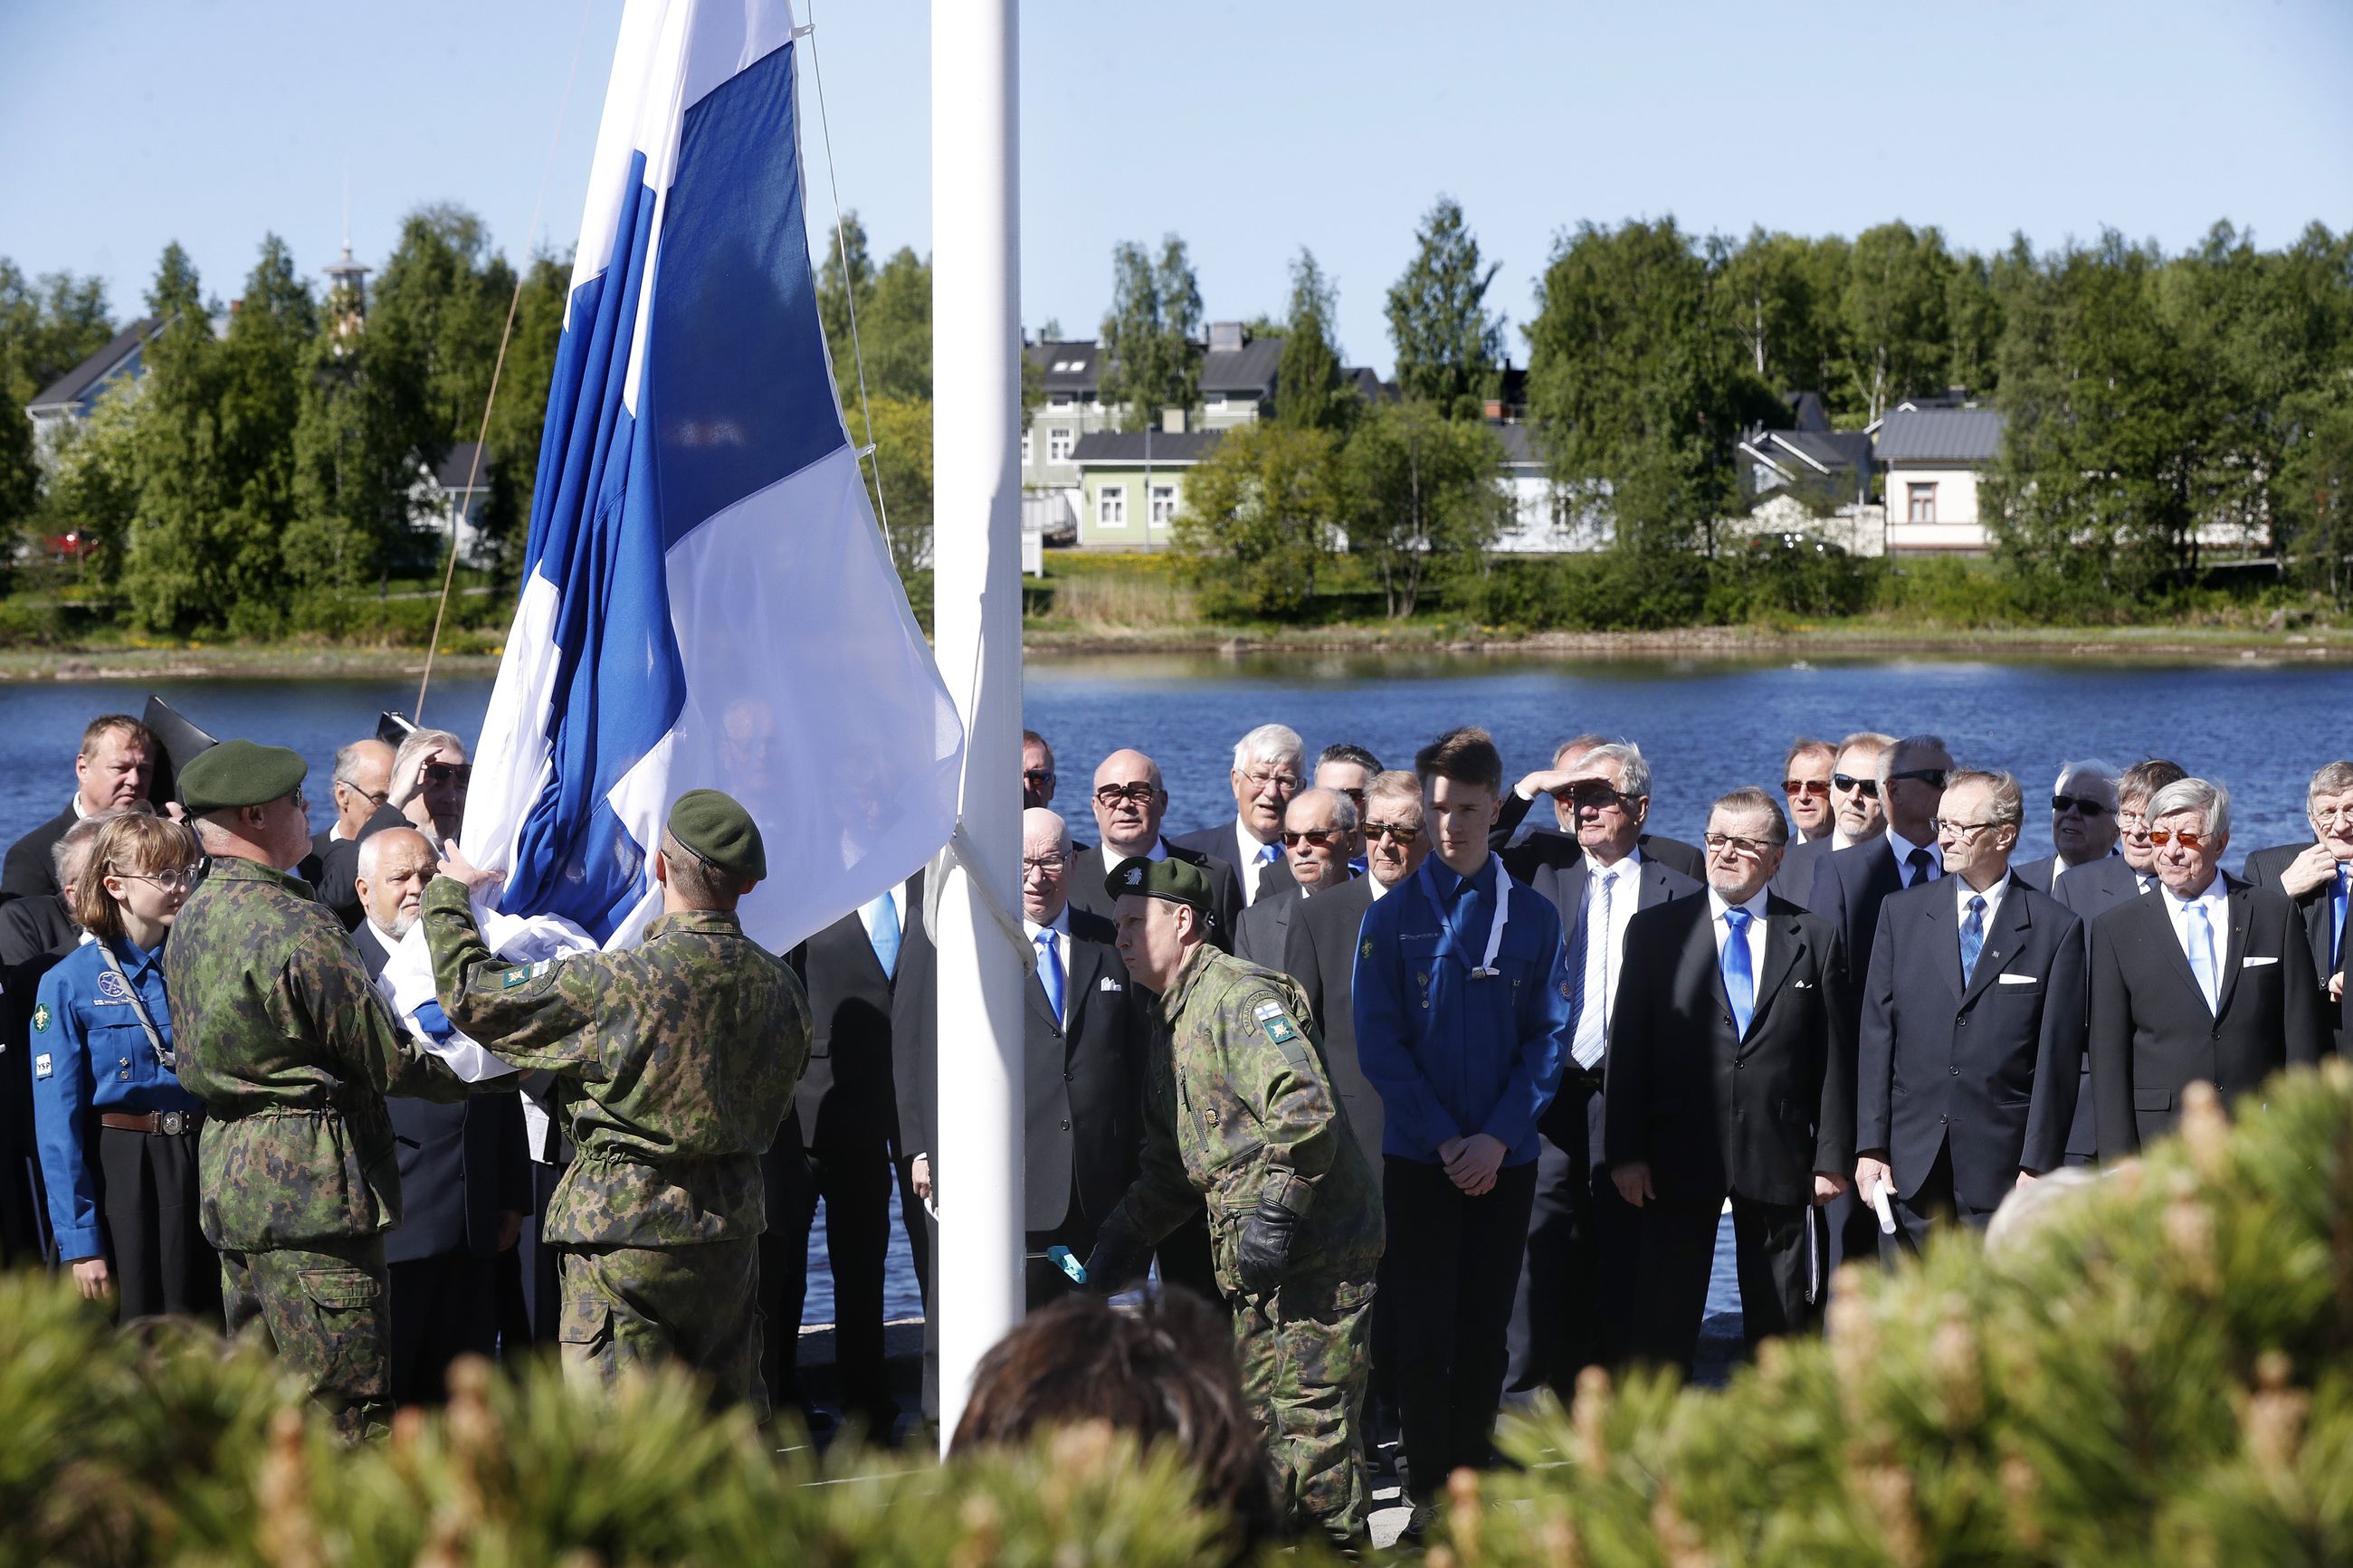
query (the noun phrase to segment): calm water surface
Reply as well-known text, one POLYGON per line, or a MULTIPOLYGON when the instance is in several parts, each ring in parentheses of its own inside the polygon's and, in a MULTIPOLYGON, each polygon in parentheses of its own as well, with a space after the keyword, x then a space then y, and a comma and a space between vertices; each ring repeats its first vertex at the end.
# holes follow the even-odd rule
MULTIPOLYGON (((1055 743, 1063 777, 1059 799, 1082 837, 1094 837, 1084 804, 1094 762, 1113 748, 1135 745, 1159 760, 1171 792, 1170 830, 1202 826, 1232 815, 1227 773, 1233 740, 1254 724, 1276 719, 1301 731, 1311 748, 1350 740, 1398 767, 1442 728, 1475 721, 1494 732, 1513 776, 1545 763, 1556 739, 1586 730, 1638 740, 1655 772, 1652 825, 1673 837, 1696 837, 1707 800, 1739 783, 1774 784, 1787 742, 1801 731, 1832 738, 1860 729, 1944 734, 1960 762, 2017 771, 2034 801, 2064 759, 2096 756, 2122 765, 2158 753, 2226 783, 2233 793, 2232 864, 2252 848, 2304 837, 2304 781, 2320 763, 2353 752, 2353 668, 2244 660, 2217 664, 1998 661, 1926 658, 1814 663, 1683 659, 1524 661, 1436 655, 1422 657, 1103 657, 1031 659, 1026 678, 1027 721, 1055 743)), ((215 734, 287 743, 311 761, 311 798, 322 803, 334 749, 372 731, 378 710, 413 705, 414 680, 183 679, 0 685, 0 844, 56 814, 71 792, 71 762, 82 725, 103 710, 138 711, 151 691, 215 734)), ((435 686, 426 718, 471 739, 487 707, 491 682, 474 677, 435 686)), ((889 1309, 895 1318, 920 1310, 896 1224, 889 1309)), ((808 1321, 830 1321, 831 1306, 819 1241, 814 1237, 808 1321)), ((2042 815, 2031 809, 2025 853, 2048 852, 2042 815)))

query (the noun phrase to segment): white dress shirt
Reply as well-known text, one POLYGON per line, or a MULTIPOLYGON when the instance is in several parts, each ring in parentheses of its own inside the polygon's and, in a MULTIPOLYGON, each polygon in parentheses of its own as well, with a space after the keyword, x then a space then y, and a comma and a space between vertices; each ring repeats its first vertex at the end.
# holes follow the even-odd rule
MULTIPOLYGON (((1261 856, 1265 848, 1241 820, 1238 815, 1234 828, 1237 844, 1237 865, 1246 908, 1254 904, 1259 894, 1258 882, 1262 865, 1261 856)), ((1278 862, 1282 857, 1282 846, 1278 843, 1272 846, 1278 862)))
POLYGON ((2211 972, 2219 996, 2224 975, 2229 931, 2228 890, 2225 879, 2218 869, 2202 893, 2191 900, 2183 900, 2160 884, 2159 890, 2175 934, 2195 974, 2198 961, 2190 957, 2193 926, 2190 912, 2193 906, 2203 906, 2211 933, 2211 972))
POLYGON ((1915 849, 1925 850, 1928 857, 1929 870, 1918 880, 1932 880, 1943 875, 1940 852, 1936 845, 1915 845, 1893 827, 1892 822, 1885 831, 1885 836, 1894 855, 1903 884, 1906 888, 1918 885, 1914 868, 1909 863, 1909 858, 1915 849))
MULTIPOLYGON (((1767 889, 1760 888, 1755 895, 1738 907, 1746 910, 1752 917, 1745 933, 1748 947, 1750 973, 1753 984, 1761 984, 1766 941, 1766 920, 1767 889)), ((1717 952, 1720 972, 1724 949, 1731 929, 1725 913, 1731 906, 1711 885, 1707 892, 1711 911, 1711 929, 1717 952)))
POLYGON ((1579 1066, 1591 1068, 1606 1055, 1607 1028, 1620 968, 1625 935, 1639 903, 1641 858, 1639 848, 1608 868, 1590 862, 1579 926, 1584 934, 1584 974, 1571 1040, 1571 1054, 1579 1066), (1602 905, 1603 878, 1610 878, 1609 921, 1607 931, 1596 930, 1602 905))
POLYGON ((1989 932, 2003 898, 2012 884, 2013 877, 2006 870, 2002 878, 1980 894, 1961 877, 1949 878, 1956 889, 1956 905, 1960 920, 1965 922, 1968 919, 1969 900, 1973 897, 1983 897, 1986 904, 1984 921, 1986 929, 1989 932))

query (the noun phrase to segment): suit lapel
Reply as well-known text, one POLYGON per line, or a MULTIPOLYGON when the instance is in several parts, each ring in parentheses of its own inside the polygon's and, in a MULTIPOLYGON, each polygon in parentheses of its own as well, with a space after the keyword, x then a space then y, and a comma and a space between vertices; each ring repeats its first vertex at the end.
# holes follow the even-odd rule
MULTIPOLYGON (((1974 974, 1962 994, 1962 1005, 1968 1006, 1999 977, 2004 953, 2014 957, 2024 946, 2031 918, 2019 887, 2013 887, 2004 899, 1989 928, 1974 974)), ((1957 923, 1955 940, 1955 961, 1957 967, 1957 923)), ((1958 898, 1953 901, 1957 914, 1958 898)))
POLYGON ((2237 984, 2243 969, 2243 961, 2248 946, 2249 907, 2252 890, 2250 884, 2230 882, 2226 905, 2229 930, 2224 946, 2223 971, 2218 977, 2219 1004, 2215 1015, 2218 1019, 2227 1014, 2237 984))
POLYGON ((1697 988, 1711 996, 1727 1034, 1734 1034, 1737 1049, 1737 1036, 1727 994, 1724 984, 1722 959, 1715 940, 1715 923, 1713 901, 1704 897, 1690 900, 1697 907, 1687 934, 1683 959, 1686 985, 1695 979, 1697 988))
POLYGON ((2136 906, 2144 908, 2142 917, 2162 955, 2160 963, 2169 968, 2200 1011, 2209 1011, 2206 998, 2189 963, 2172 917, 2169 893, 2161 886, 2153 892, 2132 894, 2136 906))
POLYGON ((1797 917, 1768 914, 1765 918, 1767 933, 1759 973, 1755 977, 1753 1005, 1749 1029, 1744 1039, 1753 1039, 1774 998, 1780 994, 1794 966, 1805 951, 1806 943, 1797 917))
POLYGON ((1637 909, 1648 909, 1667 901, 1672 896, 1668 889, 1664 868, 1646 859, 1641 866, 1641 874, 1637 909))

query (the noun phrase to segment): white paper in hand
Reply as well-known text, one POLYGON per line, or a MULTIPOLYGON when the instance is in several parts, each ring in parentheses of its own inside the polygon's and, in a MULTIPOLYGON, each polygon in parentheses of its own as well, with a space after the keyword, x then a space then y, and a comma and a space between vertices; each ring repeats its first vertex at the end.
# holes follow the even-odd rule
POLYGON ((1889 1184, 1883 1183, 1874 1186, 1870 1203, 1876 1213, 1880 1230, 1883 1235, 1894 1235, 1897 1228, 1892 1210, 1889 1184))

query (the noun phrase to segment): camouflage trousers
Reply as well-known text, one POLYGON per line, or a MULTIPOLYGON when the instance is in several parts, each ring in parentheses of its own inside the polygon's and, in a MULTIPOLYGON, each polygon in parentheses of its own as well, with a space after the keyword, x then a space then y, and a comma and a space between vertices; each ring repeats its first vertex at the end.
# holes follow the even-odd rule
POLYGON ((1361 1434, 1361 1408, 1369 1370, 1369 1336, 1374 1283, 1325 1278, 1292 1279, 1270 1298, 1234 1297, 1237 1349, 1243 1393, 1258 1417, 1285 1510, 1294 1521, 1313 1524, 1337 1540, 1352 1539, 1365 1529, 1369 1499, 1361 1434))
POLYGON ((330 1411, 339 1433, 350 1439, 384 1435, 389 1426, 387 1274, 381 1236, 320 1243, 309 1248, 220 1252, 226 1327, 231 1337, 250 1333, 267 1341, 280 1360, 307 1381, 311 1397, 330 1411))
POLYGON ((607 1386, 628 1367, 676 1362, 708 1380, 714 1406, 748 1403, 764 1423, 770 1412, 761 1369, 765 1318, 758 1305, 756 1240, 745 1239, 659 1247, 558 1247, 561 1354, 567 1380, 607 1386))

